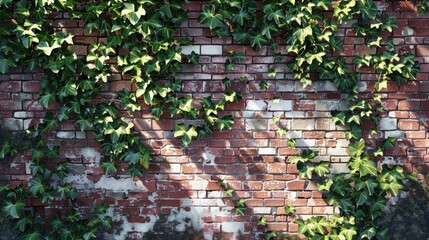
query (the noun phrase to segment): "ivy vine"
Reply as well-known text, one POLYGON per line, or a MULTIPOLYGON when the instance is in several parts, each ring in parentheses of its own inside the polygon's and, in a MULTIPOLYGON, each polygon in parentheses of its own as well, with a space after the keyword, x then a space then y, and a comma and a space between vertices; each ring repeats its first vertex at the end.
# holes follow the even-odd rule
MULTIPOLYGON (((148 105, 155 119, 159 119, 166 110, 174 116, 203 120, 199 126, 177 124, 174 136, 181 138, 184 145, 188 145, 193 138, 200 138, 213 132, 216 125, 219 130, 230 129, 234 121, 231 115, 220 114, 226 103, 240 100, 240 94, 235 92, 227 92, 223 98, 214 101, 210 96, 199 100, 193 99, 189 96, 179 96, 175 93, 181 89, 181 81, 174 76, 182 70, 182 63, 198 63, 198 55, 194 53, 183 58, 180 46, 192 43, 187 39, 172 38, 177 26, 187 19, 187 12, 181 7, 182 1, 133 1, 111 0, 101 1, 47 0, 29 1, 20 1, 0 1, 0 16, 8 23, 0 26, 0 73, 6 73, 12 68, 22 65, 24 69, 43 71, 39 101, 45 108, 50 109, 52 103, 57 102, 60 108, 47 112, 42 122, 26 130, 29 140, 27 147, 32 149, 32 158, 30 167, 33 178, 29 182, 29 192, 43 202, 49 202, 55 199, 68 199, 72 203, 68 214, 50 222, 51 226, 47 232, 43 226, 47 225, 38 216, 25 208, 24 200, 27 192, 23 186, 13 187, 6 185, 0 189, 6 196, 7 200, 3 204, 3 212, 10 217, 19 219, 19 229, 23 234, 23 239, 55 239, 59 237, 63 239, 88 239, 96 237, 97 228, 110 226, 111 218, 104 216, 105 207, 96 208, 90 219, 71 209, 77 196, 77 190, 62 181, 67 174, 67 164, 59 158, 59 146, 52 145, 45 134, 54 130, 65 120, 73 119, 81 131, 92 130, 95 134, 96 140, 100 141, 104 160, 101 165, 107 174, 117 171, 118 160, 128 163, 128 171, 132 177, 143 175, 143 169, 148 168, 151 158, 151 149, 142 144, 140 135, 134 131, 133 114, 141 109, 142 104, 148 105), (93 43, 89 46, 87 56, 81 57, 71 50, 74 43, 74 34, 60 32, 45 19, 55 13, 68 14, 71 19, 82 20, 87 31, 106 40, 93 43), (110 77, 118 72, 123 76, 128 75, 132 89, 124 89, 109 101, 93 101, 104 86, 111 82, 110 77), (122 110, 128 111, 127 115, 121 114, 122 110)), ((12 140, 6 140, 1 147, 1 158, 17 153, 20 146, 14 145, 12 140)))
MULTIPOLYGON (((394 18, 379 12, 374 1, 368 0, 334 1, 327 0, 311 1, 279 0, 263 1, 259 8, 252 0, 233 1, 213 0, 203 8, 199 21, 208 25, 214 35, 220 37, 231 36, 236 42, 247 43, 257 49, 269 43, 277 60, 282 59, 282 53, 277 52, 280 44, 287 47, 287 56, 293 57, 287 65, 294 78, 300 80, 304 87, 312 84, 311 74, 316 72, 321 79, 332 81, 339 90, 348 94, 348 111, 332 111, 332 120, 337 125, 345 125, 349 127, 344 136, 350 141, 348 148, 350 157, 348 164, 350 172, 339 174, 330 174, 330 162, 311 161, 317 156, 318 152, 308 149, 301 152, 300 156, 292 157, 290 162, 298 165, 299 176, 309 179, 318 179, 318 191, 328 191, 327 202, 337 208, 339 212, 328 219, 322 216, 312 217, 307 220, 296 219, 299 229, 299 233, 311 239, 387 239, 387 231, 377 226, 377 220, 382 214, 387 204, 388 194, 397 195, 407 179, 416 180, 415 175, 404 172, 401 166, 376 165, 374 157, 383 156, 384 149, 395 146, 395 139, 389 137, 376 150, 367 147, 363 138, 363 124, 369 121, 378 124, 384 111, 381 96, 377 93, 387 88, 388 81, 393 81, 399 84, 415 79, 420 67, 412 54, 399 55, 394 49, 393 40, 383 38, 382 31, 391 32, 398 27, 394 18), (343 50, 343 43, 338 34, 339 27, 352 21, 356 22, 351 26, 356 36, 365 37, 365 44, 368 48, 379 49, 378 54, 355 55, 353 62, 355 71, 352 71, 345 58, 334 54, 343 50), (372 68, 379 75, 372 92, 363 96, 358 91, 360 67, 372 68), (334 12, 331 18, 325 18, 324 13, 330 9, 334 12), (279 43, 275 37, 280 37, 284 42, 279 43)), ((419 13, 426 12, 428 1, 419 1, 419 13)), ((273 230, 266 233, 266 239, 276 238, 277 234, 273 230)), ((268 82, 261 82, 260 89, 268 89, 268 82)), ((285 128, 277 132, 278 137, 284 136, 285 128)), ((369 130, 369 134, 377 134, 377 128, 369 130)), ((270 70, 269 77, 275 77, 275 71, 270 70)), ((294 146, 293 139, 288 142, 289 146, 294 146)))

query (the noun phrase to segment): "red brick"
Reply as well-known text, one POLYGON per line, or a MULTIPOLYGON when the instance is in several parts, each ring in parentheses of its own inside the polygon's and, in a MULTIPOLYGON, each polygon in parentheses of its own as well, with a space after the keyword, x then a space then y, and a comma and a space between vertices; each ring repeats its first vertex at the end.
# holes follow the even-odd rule
POLYGON ((419 121, 417 120, 400 120, 398 124, 400 130, 419 130, 419 121))
POLYGON ((420 101, 415 101, 405 100, 401 100, 403 101, 399 101, 398 106, 398 110, 419 110, 420 108, 420 101))
POLYGON ((280 174, 282 174, 286 173, 286 163, 267 163, 267 173, 280 174))
POLYGON ((415 140, 417 139, 413 140, 413 143, 415 147, 429 147, 429 140, 415 140))
POLYGON ((290 190, 304 190, 304 186, 305 182, 304 180, 296 180, 294 181, 288 182, 287 185, 287 189, 290 190))

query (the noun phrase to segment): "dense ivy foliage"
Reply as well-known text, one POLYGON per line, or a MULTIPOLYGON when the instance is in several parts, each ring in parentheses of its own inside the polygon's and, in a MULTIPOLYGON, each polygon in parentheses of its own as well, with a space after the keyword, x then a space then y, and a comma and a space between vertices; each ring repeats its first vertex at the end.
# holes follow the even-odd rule
MULTIPOLYGON (((182 118, 201 119, 200 126, 177 124, 174 136, 181 138, 184 145, 188 145, 193 138, 199 138, 213 132, 216 125, 219 130, 232 128, 233 116, 220 114, 226 103, 240 100, 240 93, 228 92, 220 99, 204 98, 199 101, 189 97, 177 96, 182 84, 174 77, 182 68, 182 62, 199 63, 195 52, 183 59, 180 46, 191 43, 186 39, 172 38, 177 26, 187 19, 187 13, 182 9, 180 0, 162 1, 136 0, 131 1, 113 0, 82 2, 71 0, 47 0, 27 1, 0 0, 0 15, 7 23, 0 26, 0 72, 4 73, 19 66, 31 70, 40 70, 44 72, 39 101, 49 110, 41 123, 27 130, 32 153, 31 170, 33 177, 30 181, 29 193, 46 203, 55 199, 68 199, 71 208, 77 196, 76 190, 61 182, 67 174, 66 164, 59 159, 59 147, 47 143, 46 134, 55 129, 65 120, 74 119, 81 130, 93 130, 101 144, 105 161, 101 164, 107 174, 116 171, 119 159, 128 162, 130 176, 142 176, 144 167, 148 169, 152 151, 141 143, 140 136, 134 132, 133 113, 141 110, 142 103, 148 105, 153 116, 158 120, 167 111, 182 118), (70 48, 73 44, 73 34, 57 31, 47 19, 52 13, 62 13, 83 21, 88 32, 96 33, 107 40, 91 44, 87 56, 78 56, 70 48), (113 74, 130 75, 130 82, 135 92, 125 88, 109 101, 93 101, 113 74), (59 104, 58 109, 51 109, 53 101, 59 104)), ((313 239, 385 238, 385 232, 377 226, 377 220, 386 205, 386 193, 397 194, 407 176, 399 166, 376 166, 373 157, 382 155, 384 149, 393 146, 395 140, 388 138, 379 149, 367 149, 362 138, 362 124, 366 121, 378 122, 383 111, 379 91, 385 88, 390 80, 400 83, 415 78, 419 68, 412 55, 398 55, 390 39, 384 40, 380 31, 390 32, 397 27, 394 18, 379 14, 375 3, 370 0, 329 1, 266 0, 260 7, 252 0, 214 0, 203 8, 199 21, 208 25, 216 37, 232 36, 236 42, 248 43, 256 49, 268 43, 276 53, 280 45, 287 46, 287 55, 294 57, 287 65, 294 77, 307 86, 312 84, 311 73, 317 73, 320 78, 333 81, 340 91, 349 93, 349 111, 333 111, 333 121, 337 124, 350 126, 345 136, 350 140, 350 174, 329 175, 329 162, 312 162, 318 153, 308 149, 290 160, 299 167, 301 177, 319 178, 318 189, 328 191, 328 202, 339 208, 340 213, 329 218, 315 216, 305 221, 297 220, 300 234, 313 239), (338 34, 338 27, 353 20, 354 34, 365 37, 367 47, 384 49, 378 53, 355 57, 353 63, 357 71, 352 70, 344 57, 335 57, 334 52, 342 50, 342 41, 338 34), (373 68, 379 75, 374 92, 365 96, 358 95, 359 70, 361 66, 373 68), (325 18, 323 13, 331 8, 333 12, 332 18, 325 18), (283 41, 274 41, 279 36, 283 41)), ((95 239, 98 227, 110 227, 111 218, 105 216, 106 208, 102 205, 89 216, 84 216, 73 210, 48 222, 25 209, 24 199, 28 194, 25 188, 6 185, 0 189, 6 196, 2 209, 6 215, 17 220, 24 239, 95 239)), ((20 146, 13 144, 13 140, 5 140, 0 153, 2 158, 17 153, 20 146)), ((227 72, 245 57, 239 53, 233 53, 224 65, 227 72)), ((237 214, 245 214, 245 200, 239 199, 235 207, 237 214)), ((420 8, 423 12, 428 6, 428 1, 420 1, 420 8)), ((280 128, 277 134, 280 138, 287 130, 280 128)), ((225 183, 221 183, 227 194, 232 194, 225 183)), ((225 86, 231 86, 232 79, 224 79, 225 86)), ((283 59, 280 52, 273 55, 276 60, 283 59)), ((276 232, 267 232, 267 238, 275 237, 276 232)), ((259 87, 267 89, 269 83, 263 82, 259 87)), ((259 223, 266 226, 265 218, 260 218, 259 223)), ((275 70, 270 70, 269 77, 275 77, 275 70)), ((289 145, 294 147, 294 140, 290 139, 289 145)), ((287 212, 293 212, 289 206, 287 212)))
MULTIPOLYGON (((95 132, 97 141, 101 141, 104 161, 101 165, 107 174, 117 170, 118 159, 129 163, 128 171, 132 177, 141 176, 144 168, 148 168, 151 157, 151 149, 142 144, 140 135, 134 131, 133 113, 141 110, 141 104, 149 105, 151 114, 158 120, 166 110, 173 115, 179 115, 183 118, 202 119, 200 126, 177 124, 174 136, 181 138, 184 145, 188 145, 192 138, 204 136, 213 132, 215 125, 220 130, 232 128, 233 118, 229 115, 219 116, 226 103, 240 100, 240 93, 228 92, 222 99, 214 100, 209 96, 199 101, 185 96, 177 97, 176 92, 181 89, 181 83, 174 75, 182 70, 182 62, 198 63, 198 55, 194 53, 182 60, 181 45, 191 43, 186 39, 177 39, 172 37, 177 25, 187 19, 187 13, 181 6, 182 1, 125 1, 119 0, 90 2, 68 1, 23 1, 0 1, 0 17, 8 22, 0 27, 0 72, 5 73, 11 68, 23 66, 24 70, 43 70, 44 76, 42 80, 39 102, 49 109, 53 102, 59 102, 59 108, 48 111, 41 124, 30 127, 27 131, 30 143, 25 145, 32 148, 32 159, 30 167, 33 177, 30 181, 29 191, 44 202, 60 198, 75 200, 78 193, 68 184, 61 184, 62 179, 67 175, 66 164, 59 157, 59 146, 52 146, 46 138, 46 133, 57 128, 63 120, 74 119, 81 131, 90 130, 95 132), (73 34, 57 31, 47 19, 53 13, 67 14, 73 19, 82 19, 89 33, 96 33, 107 40, 91 44, 87 56, 78 56, 70 48, 73 44, 73 34), (113 74, 130 75, 130 84, 137 90, 124 89, 109 101, 93 101, 113 74), (127 110, 129 114, 124 114, 122 110, 127 110)), ((23 211, 25 192, 23 187, 12 188, 5 186, 0 190, 8 195, 2 211, 12 218, 20 218, 19 231, 30 232, 23 239, 38 239, 42 236, 54 239, 59 236, 64 239, 89 238, 95 237, 96 228, 101 224, 105 227, 109 226, 110 219, 104 217, 77 224, 81 217, 78 213, 72 212, 56 222, 48 233, 43 233, 39 219, 29 217, 33 214, 23 211), (57 226, 62 220, 65 226, 57 226)), ((18 149, 11 138, 2 143, 1 157, 15 154, 18 149)), ((95 210, 94 217, 103 212, 95 210)))
MULTIPOLYGON (((291 162, 298 165, 299 176, 309 179, 318 179, 318 191, 328 191, 327 201, 339 210, 339 214, 334 215, 329 218, 319 216, 304 220, 298 219, 299 233, 311 239, 387 239, 387 231, 377 226, 377 220, 382 214, 387 204, 388 194, 397 195, 407 179, 416 180, 415 177, 404 172, 401 166, 376 165, 374 157, 383 156, 384 149, 393 147, 396 139, 388 137, 377 149, 367 148, 363 136, 363 124, 373 122, 376 127, 384 110, 381 104, 381 95, 376 93, 386 88, 389 80, 399 84, 415 79, 419 68, 412 54, 400 55, 395 51, 391 38, 384 39, 381 31, 392 32, 397 26, 394 18, 380 13, 374 1, 368 0, 334 1, 327 0, 311 1, 279 0, 263 1, 259 8, 254 1, 248 0, 236 1, 214 0, 203 8, 199 21, 208 25, 214 35, 221 37, 232 36, 236 42, 247 43, 257 49, 268 43, 274 52, 278 51, 279 44, 287 46, 287 55, 294 58, 287 65, 293 76, 305 86, 312 85, 311 73, 317 73, 319 78, 332 81, 340 91, 348 93, 348 111, 332 111, 333 121, 336 125, 348 125, 345 135, 350 142, 348 147, 350 158, 348 163, 349 173, 330 174, 330 162, 312 161, 319 153, 309 149, 302 151, 301 156, 291 157, 291 162), (356 36, 364 37, 366 46, 378 50, 376 54, 355 55, 353 61, 353 68, 346 62, 346 58, 332 53, 343 51, 343 44, 338 32, 339 27, 353 21, 352 27, 356 36), (364 95, 358 93, 358 85, 360 77, 359 72, 360 67, 372 68, 379 75, 372 93, 364 95), (334 12, 331 18, 326 18, 324 13, 330 9, 334 12)), ((422 1, 418 12, 424 12, 427 6, 427 1, 422 1)), ((272 231, 266 233, 266 238, 276 238, 276 233, 272 231)), ((279 51, 274 55, 274 59, 281 59, 282 55, 279 51)), ((369 130, 369 134, 377 134, 377 128, 369 130)), ((267 89, 268 83, 262 83, 259 87, 267 89)), ((274 77, 276 73, 271 70, 270 75, 274 77)))

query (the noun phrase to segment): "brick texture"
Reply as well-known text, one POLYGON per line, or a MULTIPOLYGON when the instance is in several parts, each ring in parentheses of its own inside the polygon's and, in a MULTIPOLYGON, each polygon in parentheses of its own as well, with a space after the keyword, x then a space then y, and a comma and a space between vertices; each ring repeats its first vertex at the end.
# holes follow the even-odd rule
MULTIPOLYGON (((153 161, 142 177, 131 179, 126 173, 127 165, 121 165, 116 176, 102 176, 100 146, 92 132, 80 132, 71 122, 65 123, 55 132, 49 135, 50 140, 62 144, 61 156, 69 162, 74 174, 67 178, 82 190, 77 202, 83 208, 104 202, 110 205, 116 218, 134 226, 126 236, 130 236, 140 229, 146 229, 143 224, 156 221, 158 213, 173 216, 190 216, 203 233, 211 233, 214 238, 233 239, 238 236, 236 230, 249 239, 262 239, 264 229, 257 226, 255 218, 267 216, 269 230, 297 232, 297 225, 292 223, 293 219, 285 216, 283 208, 285 204, 296 206, 299 215, 325 215, 334 213, 335 209, 324 201, 320 192, 307 180, 298 178, 296 166, 290 163, 290 157, 309 147, 319 150, 321 159, 334 162, 333 171, 340 172, 345 170, 347 158, 347 142, 342 128, 335 127, 330 120, 330 110, 344 109, 344 99, 332 83, 316 79, 313 86, 304 89, 298 81, 292 78, 283 64, 275 63, 267 45, 256 51, 247 46, 234 43, 231 38, 219 39, 211 36, 209 29, 197 23, 198 14, 205 2, 191 0, 183 6, 189 11, 190 18, 176 34, 194 41, 193 45, 183 47, 182 53, 189 54, 193 51, 200 54, 200 65, 186 65, 178 78, 183 80, 182 92, 199 100, 206 92, 218 98, 226 88, 221 81, 226 77, 234 78, 235 82, 229 90, 243 91, 243 99, 240 103, 226 105, 226 112, 236 117, 232 131, 217 132, 213 135, 192 142, 189 147, 183 147, 178 139, 173 138, 172 131, 177 119, 171 119, 167 113, 161 120, 155 120, 149 113, 146 105, 134 121, 137 130, 141 132, 143 142, 153 148, 153 161), (230 197, 226 197, 216 182, 223 178, 239 197, 245 198, 249 208, 244 217, 235 215, 230 197), (231 73, 225 73, 224 65, 227 49, 245 53, 245 61, 237 65, 231 73), (270 81, 269 91, 261 90, 258 86, 272 68, 276 68, 277 78, 270 81), (290 129, 284 138, 276 138, 276 131, 280 126, 290 129), (287 138, 297 138, 297 148, 287 148, 287 138), (241 76, 247 77, 248 81, 238 81, 241 76), (278 117, 281 121, 273 122, 272 117, 278 117), (273 97, 280 98, 279 102, 272 102, 273 97)), ((428 150, 429 106, 428 100, 429 88, 429 28, 427 19, 429 15, 417 16, 411 1, 405 2, 386 3, 386 9, 396 11, 399 28, 394 31, 393 41, 399 49, 412 49, 422 68, 417 80, 399 87, 393 84, 383 94, 383 105, 388 111, 381 121, 379 138, 393 136, 401 138, 401 145, 387 152, 385 157, 401 163, 412 170, 429 168, 428 150)), ((0 124, 14 131, 22 130, 37 123, 46 113, 41 104, 37 103, 42 73, 36 71, 29 73, 16 71, 12 74, 0 75, 0 124)), ((59 16, 52 22, 58 29, 75 34, 75 50, 79 56, 86 56, 89 44, 104 40, 95 33, 89 33, 81 27, 82 23, 59 16)), ((27 182, 30 177, 28 165, 29 156, 25 155, 0 163, 0 184, 9 181, 14 185, 27 182)), ((338 54, 344 56, 373 53, 374 49, 366 48, 363 38, 356 38, 349 29, 342 29, 346 34, 344 51, 338 54)), ((107 91, 117 91, 131 87, 127 79, 115 74, 101 96, 110 96, 107 91)), ((370 71, 364 71, 361 78, 360 92, 367 93, 372 91, 377 75, 370 71)))

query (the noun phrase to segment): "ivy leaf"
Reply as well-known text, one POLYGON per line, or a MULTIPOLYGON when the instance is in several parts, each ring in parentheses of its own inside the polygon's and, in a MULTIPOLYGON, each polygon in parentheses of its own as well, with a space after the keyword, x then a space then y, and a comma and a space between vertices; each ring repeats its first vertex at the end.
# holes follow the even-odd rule
POLYGON ((348 147, 350 156, 353 157, 359 157, 364 151, 365 145, 365 141, 364 139, 360 139, 359 141, 354 143, 350 143, 348 147))
POLYGON ((316 164, 313 171, 320 177, 321 177, 330 172, 329 168, 330 164, 330 162, 321 162, 316 164))
POLYGON ((276 135, 279 139, 280 138, 286 135, 286 134, 288 130, 287 128, 280 128, 276 130, 276 135))
POLYGON ((347 120, 347 123, 356 123, 354 124, 360 125, 362 120, 360 115, 355 114, 350 116, 349 116, 347 120))
POLYGON ((234 68, 234 64, 228 59, 227 59, 224 65, 225 69, 225 71, 232 71, 234 68))
POLYGON ((230 130, 234 122, 232 115, 227 115, 222 118, 217 118, 216 121, 218 125, 219 130, 221 131, 225 128, 229 130, 230 130))
POLYGON ((373 152, 374 156, 383 156, 384 155, 383 148, 381 147, 379 147, 373 152))
POLYGON ((396 138, 392 137, 388 137, 383 143, 383 149, 392 148, 395 146, 396 138))
POLYGON ((349 165, 352 170, 352 173, 357 172, 359 172, 360 176, 365 176, 369 174, 374 176, 377 175, 377 170, 375 162, 372 161, 367 159, 363 159, 357 158, 358 159, 353 159, 353 160, 349 162, 349 165))
POLYGON ((365 190, 368 194, 370 196, 374 193, 375 189, 378 185, 378 181, 377 183, 376 179, 370 178, 366 180, 356 179, 355 184, 356 190, 361 191, 361 190, 365 190))
POLYGON ((300 154, 302 155, 298 156, 291 157, 291 163, 296 164, 299 162, 307 162, 307 161, 315 158, 318 154, 318 153, 319 152, 308 149, 306 149, 300 154))
POLYGON ((273 20, 274 20, 277 25, 280 25, 280 20, 285 18, 285 13, 284 15, 283 9, 279 9, 275 11, 269 11, 267 15, 266 16, 270 21, 273 20))
POLYGON ((277 232, 273 230, 269 230, 271 231, 267 231, 265 234, 265 239, 268 240, 275 239, 276 236, 277 238, 277 232))
POLYGON ((127 161, 133 164, 134 164, 138 163, 143 156, 142 154, 138 152, 134 152, 130 150, 129 151, 128 150, 124 156, 125 161, 127 161))
POLYGON ((285 205, 284 208, 286 215, 292 215, 296 213, 296 210, 294 206, 285 205))
POLYGON ((88 240, 92 238, 96 238, 96 236, 93 231, 89 231, 91 232, 87 232, 83 235, 83 239, 85 240, 88 240))
POLYGON ((291 148, 295 148, 296 146, 296 139, 288 139, 287 146, 291 148))
POLYGON ((232 86, 233 80, 229 78, 225 78, 224 77, 223 82, 225 86, 225 87, 229 87, 232 86))
POLYGON ((0 59, 0 72, 2 73, 6 73, 8 71, 9 67, 9 63, 8 59, 0 59))
POLYGON ((61 47, 61 45, 56 41, 51 45, 49 45, 49 43, 45 41, 43 41, 37 45, 37 49, 40 50, 41 50, 46 54, 44 55, 50 56, 53 50, 61 47))
POLYGON ((234 190, 232 189, 227 189, 223 191, 223 194, 227 197, 231 197, 233 194, 234 190))
POLYGON ((117 171, 117 168, 115 163, 111 162, 104 162, 99 165, 103 168, 106 174, 110 174, 109 173, 117 171))
POLYGON ((259 85, 260 89, 267 90, 269 85, 267 81, 263 80, 264 81, 261 81, 259 85))
POLYGON ((45 193, 47 187, 46 185, 41 178, 32 178, 29 183, 30 183, 30 185, 29 190, 35 195, 41 194, 45 193))
POLYGON ((257 225, 266 226, 267 224, 267 220, 263 215, 261 218, 260 216, 257 222, 257 225))
POLYGON ((294 37, 299 40, 302 45, 305 41, 305 38, 308 36, 312 36, 313 34, 313 32, 311 26, 308 26, 304 28, 298 28, 293 34, 294 37))
POLYGON ((177 124, 177 128, 175 132, 174 133, 174 137, 182 137, 182 143, 186 146, 188 146, 192 139, 192 137, 197 137, 198 135, 197 131, 196 131, 194 126, 191 125, 186 131, 186 126, 183 124, 177 124))
POLYGON ((13 218, 17 218, 21 217, 19 216, 21 211, 25 206, 25 203, 22 201, 18 201, 14 203, 13 203, 9 201, 5 201, 4 204, 3 211, 9 216, 13 218))
POLYGON ((252 47, 256 47, 256 49, 260 49, 261 48, 263 43, 267 41, 266 40, 262 35, 254 35, 256 36, 251 36, 250 38, 250 42, 252 47))
POLYGON ((179 105, 179 109, 185 112, 190 112, 192 108, 192 100, 193 102, 192 98, 186 98, 181 101, 179 105))
POLYGON ((48 108, 51 102, 55 100, 55 95, 52 93, 44 93, 42 94, 41 94, 38 101, 43 104, 44 107, 47 108, 48 108))
POLYGON ((223 16, 215 11, 215 6, 213 5, 205 5, 203 8, 203 10, 199 18, 198 17, 198 22, 203 24, 207 24, 208 25, 210 29, 212 29, 223 26, 223 16))
POLYGON ((352 240, 354 235, 358 234, 357 233, 355 229, 354 228, 350 228, 342 227, 341 230, 340 235, 343 235, 344 236, 346 240, 352 240))
POLYGON ((323 180, 317 182, 317 187, 318 191, 330 191, 330 187, 331 187, 333 183, 332 179, 327 179, 323 180))
POLYGON ((93 127, 93 124, 91 120, 89 119, 82 118, 80 115, 75 122, 77 124, 80 126, 80 130, 83 131, 87 130, 88 129, 93 127))
POLYGON ((29 233, 24 235, 22 238, 22 240, 38 240, 42 239, 42 234, 36 231, 36 232, 29 233))
POLYGON ((141 165, 134 164, 130 164, 130 165, 127 170, 129 174, 130 174, 132 178, 139 176, 142 176, 143 175, 143 171, 141 167, 139 166, 141 165))

